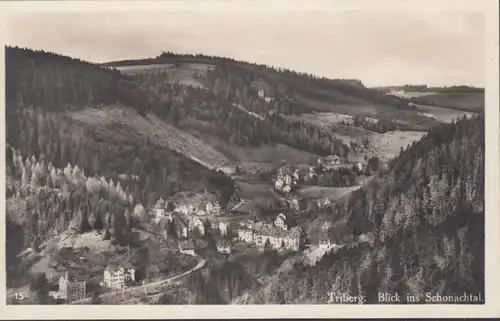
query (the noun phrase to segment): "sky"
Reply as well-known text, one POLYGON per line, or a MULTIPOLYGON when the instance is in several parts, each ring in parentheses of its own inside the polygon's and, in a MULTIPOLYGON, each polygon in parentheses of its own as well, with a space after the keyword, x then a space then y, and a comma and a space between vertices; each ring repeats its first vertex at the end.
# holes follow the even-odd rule
POLYGON ((252 6, 252 11, 233 6, 224 10, 210 9, 198 10, 191 6, 183 6, 150 12, 138 10, 59 12, 55 10, 42 12, 17 12, 9 16, 7 44, 51 51, 95 62, 103 62, 125 59, 155 57, 164 50, 180 53, 200 53, 271 65, 331 78, 359 78, 366 86, 379 86, 409 84, 426 84, 430 86, 470 85, 485 86, 485 58, 484 15, 480 12, 449 10, 362 10, 356 9, 334 10, 330 8, 311 7, 300 10, 272 9, 252 6))

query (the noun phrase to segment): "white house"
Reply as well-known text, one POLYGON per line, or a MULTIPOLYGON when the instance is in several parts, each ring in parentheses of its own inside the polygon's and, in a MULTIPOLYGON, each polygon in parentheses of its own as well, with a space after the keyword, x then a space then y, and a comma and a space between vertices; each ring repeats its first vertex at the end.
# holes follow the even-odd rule
POLYGON ((183 204, 176 207, 175 211, 183 214, 186 215, 188 214, 188 207, 185 205, 183 204))
POLYGON ((228 232, 228 224, 225 222, 219 222, 218 227, 218 229, 220 233, 222 236, 226 236, 228 232))
POLYGON ((287 194, 291 192, 291 187, 288 185, 287 185, 283 188, 283 192, 287 194))
POLYGON ((319 248, 325 249, 328 250, 336 246, 338 244, 335 244, 335 243, 331 237, 325 234, 324 234, 320 236, 319 241, 319 248))
POLYGON ((205 235, 205 228, 203 223, 200 219, 196 218, 192 218, 190 223, 190 227, 192 231, 197 230, 200 234, 201 235, 205 235))
POLYGON ((277 181, 276 179, 275 186, 276 190, 280 190, 282 189, 284 184, 283 180, 279 179, 277 181))
POLYGON ((288 220, 285 214, 281 213, 275 218, 274 225, 284 230, 288 230, 289 227, 288 220))
POLYGON ((133 283, 135 282, 135 269, 130 266, 121 266, 109 266, 104 270, 103 281, 104 286, 108 288, 115 289, 122 289, 126 287, 126 284, 130 282, 133 283))
POLYGON ((166 211, 166 202, 160 197, 156 203, 155 206, 155 214, 157 218, 162 217, 165 215, 166 211))
POLYGON ((214 201, 213 203, 209 201, 206 205, 206 212, 209 213, 219 213, 221 211, 221 207, 218 201, 214 201))

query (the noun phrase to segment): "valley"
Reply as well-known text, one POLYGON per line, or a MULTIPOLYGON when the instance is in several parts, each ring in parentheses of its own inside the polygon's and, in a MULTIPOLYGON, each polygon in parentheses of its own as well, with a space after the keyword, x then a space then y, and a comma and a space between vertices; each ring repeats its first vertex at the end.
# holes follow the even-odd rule
POLYGON ((323 78, 225 58, 199 55, 177 55, 166 51, 155 58, 94 64, 47 52, 7 47, 7 167, 7 270, 9 293, 29 292, 30 300, 23 301, 10 294, 9 304, 111 304, 115 303, 194 304, 324 303, 330 285, 340 292, 364 294, 374 303, 375 289, 444 292, 434 277, 441 272, 457 275, 456 289, 481 292, 481 264, 473 253, 483 253, 482 241, 472 236, 481 234, 481 223, 484 216, 484 113, 476 96, 455 102, 459 93, 432 92, 416 95, 388 95, 381 89, 367 88, 358 80, 323 78), (453 258, 459 267, 439 263, 453 258), (382 260, 391 252, 392 262, 382 260), (423 279, 430 280, 426 286, 417 282, 423 279))

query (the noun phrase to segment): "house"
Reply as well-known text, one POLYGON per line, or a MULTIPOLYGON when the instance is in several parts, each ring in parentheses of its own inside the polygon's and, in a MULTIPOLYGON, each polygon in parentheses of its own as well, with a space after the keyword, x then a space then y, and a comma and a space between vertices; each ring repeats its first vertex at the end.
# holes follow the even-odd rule
POLYGON ((123 289, 127 287, 130 283, 135 283, 135 269, 132 265, 128 264, 116 265, 118 264, 109 264, 104 271, 103 280, 103 285, 108 288, 115 289, 123 289))
POLYGON ((291 187, 289 185, 285 185, 287 186, 283 187, 283 191, 286 195, 287 194, 291 192, 291 187))
POLYGON ((175 219, 176 229, 177 233, 179 238, 187 238, 188 236, 188 225, 184 220, 183 218, 179 217, 177 217, 176 221, 175 219))
POLYGON ((191 255, 195 255, 195 249, 194 244, 192 240, 185 240, 187 241, 183 241, 179 242, 179 249, 181 253, 183 253, 191 255))
POLYGON ((294 198, 291 200, 290 200, 289 204, 290 208, 298 211, 299 209, 300 211, 300 207, 299 200, 300 199, 294 198))
POLYGON ((231 254, 232 250, 232 246, 230 241, 226 239, 221 239, 216 241, 216 247, 218 252, 220 253, 227 254, 231 254))
POLYGON ((253 243, 254 239, 254 233, 252 229, 247 227, 242 227, 238 229, 238 240, 249 243, 253 243))
POLYGON ((189 214, 188 213, 188 207, 184 204, 182 204, 175 208, 175 211, 179 213, 181 213, 185 215, 189 214))
POLYGON ((276 190, 280 190, 282 189, 284 185, 284 181, 281 179, 277 179, 275 183, 275 188, 276 190))
POLYGON ((315 202, 317 202, 317 205, 319 209, 329 207, 332 205, 331 201, 327 198, 323 198, 325 199, 319 199, 315 202))
POLYGON ((330 155, 325 158, 325 163, 329 164, 330 165, 336 165, 341 163, 341 160, 339 156, 335 155, 330 155))
POLYGON ((201 235, 205 235, 205 227, 203 223, 199 218, 193 217, 190 221, 190 230, 193 231, 197 230, 200 234, 201 235))
POLYGON ((331 237, 327 234, 325 233, 320 235, 318 243, 319 247, 320 248, 328 250, 336 246, 336 245, 332 237, 331 237))
POLYGON ((303 233, 302 229, 298 225, 290 229, 286 230, 276 226, 262 222, 258 222, 255 226, 254 230, 253 243, 258 246, 263 247, 269 242, 270 247, 274 249, 288 249, 293 251, 297 251, 300 249, 303 239, 303 233))
POLYGON ((206 212, 209 213, 217 213, 221 212, 221 207, 218 201, 211 202, 209 201, 206 205, 206 212))
POLYGON ((86 297, 87 276, 82 274, 78 274, 70 272, 66 272, 65 275, 59 278, 59 293, 58 297, 64 299, 69 302, 82 299, 86 297))
POLYGON ((155 206, 155 214, 157 218, 162 217, 165 215, 166 211, 166 202, 160 197, 156 203, 155 206))
POLYGON ((200 216, 204 216, 208 213, 204 210, 202 209, 199 209, 196 213, 196 215, 200 216))
POLYGON ((287 218, 285 214, 281 213, 275 218, 274 223, 275 226, 284 230, 287 230, 290 226, 291 225, 288 218, 287 218))
POLYGON ((225 222, 220 221, 218 225, 218 230, 220 234, 220 235, 225 236, 228 234, 228 224, 229 223, 225 222))

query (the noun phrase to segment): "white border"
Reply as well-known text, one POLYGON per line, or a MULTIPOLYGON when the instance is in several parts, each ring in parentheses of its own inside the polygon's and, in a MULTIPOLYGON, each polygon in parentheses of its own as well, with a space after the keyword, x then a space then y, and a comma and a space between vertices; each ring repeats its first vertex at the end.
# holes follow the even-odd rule
MULTIPOLYGON (((477 11, 485 13, 485 31, 486 109, 486 215, 486 304, 481 306, 447 305, 285 305, 174 306, 56 306, 6 306, 5 288, 0 287, 0 317, 8 319, 91 318, 118 318, 123 319, 156 318, 278 318, 384 317, 500 317, 500 305, 498 304, 500 280, 499 230, 500 226, 499 203, 499 169, 500 165, 499 150, 499 109, 498 46, 499 42, 498 29, 498 0, 475 0, 471 1, 451 0, 361 0, 327 1, 273 0, 207 1, 191 0, 185 1, 55 1, 50 2, 35 1, 0 2, 0 11, 1 37, 5 45, 9 42, 4 40, 8 34, 6 22, 9 13, 21 11, 25 12, 112 11, 127 11, 166 10, 170 11, 197 10, 205 11, 222 10, 261 10, 265 11, 282 10, 320 10, 405 11, 477 11)), ((0 170, 0 211, 5 212, 5 171, 0 170)), ((5 168, 4 139, 0 139, 0 168, 5 168)), ((5 220, 0 218, 0 232, 5 245, 5 220)), ((5 246, 0 246, 0 261, 4 267, 5 246)), ((0 272, 0 284, 5 284, 5 267, 0 272)), ((5 86, 0 86, 0 97, 4 105, 5 86)), ((0 59, 5 62, 3 45, 0 51, 0 59)), ((4 125, 5 115, 0 113, 0 125, 4 125)), ((0 66, 0 74, 5 74, 3 62, 0 66)))

